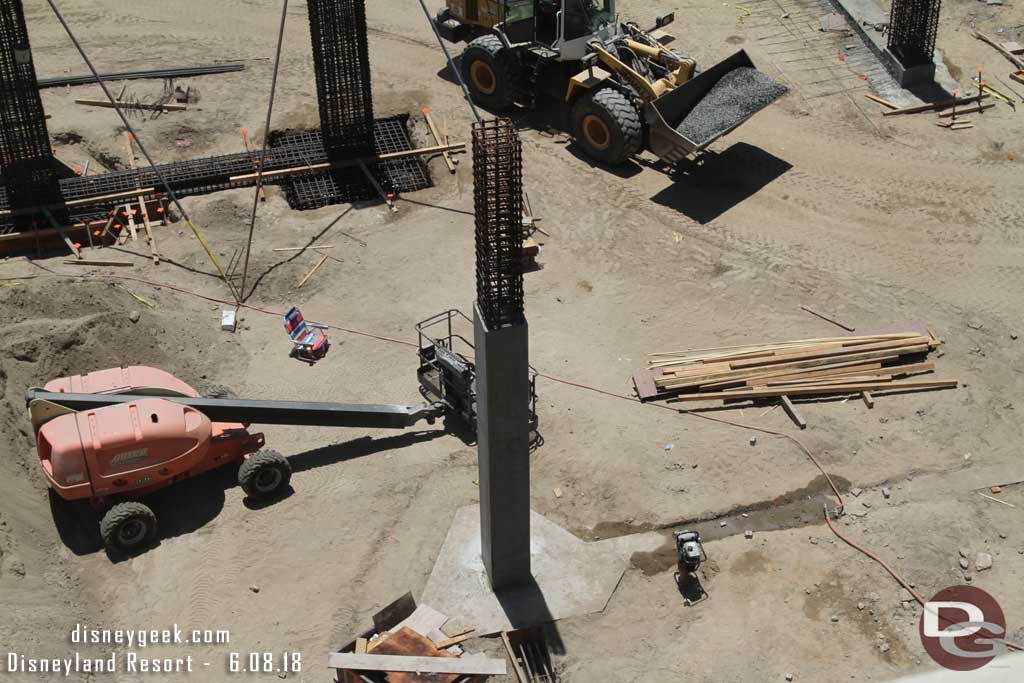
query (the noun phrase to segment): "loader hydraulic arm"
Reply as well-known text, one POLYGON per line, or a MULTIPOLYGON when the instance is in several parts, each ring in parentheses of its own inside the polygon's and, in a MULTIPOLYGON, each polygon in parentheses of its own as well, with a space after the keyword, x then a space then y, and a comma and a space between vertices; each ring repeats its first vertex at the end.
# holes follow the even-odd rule
POLYGON ((588 45, 608 69, 624 78, 636 88, 638 94, 644 102, 649 102, 658 98, 669 86, 660 81, 654 84, 650 83, 646 78, 623 62, 603 47, 600 43, 595 41, 588 45))
MULTIPOLYGON (((402 429, 411 426, 422 420, 430 422, 445 414, 446 407, 443 403, 423 404, 412 406, 377 404, 351 404, 318 402, 199 398, 176 396, 159 396, 164 400, 192 407, 208 416, 212 421, 251 424, 273 424, 311 426, 380 428, 402 429)), ((33 424, 37 412, 45 413, 50 407, 54 414, 71 411, 79 412, 114 405, 155 398, 151 395, 133 394, 93 394, 50 392, 39 389, 29 389, 26 393, 26 402, 33 413, 33 424)))

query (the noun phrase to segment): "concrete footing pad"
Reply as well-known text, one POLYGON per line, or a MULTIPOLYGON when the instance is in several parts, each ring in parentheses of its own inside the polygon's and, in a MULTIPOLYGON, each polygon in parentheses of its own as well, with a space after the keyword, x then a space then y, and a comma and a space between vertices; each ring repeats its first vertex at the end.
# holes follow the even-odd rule
POLYGON ((585 542, 541 515, 531 511, 531 563, 534 582, 496 592, 491 590, 481 557, 479 505, 458 509, 420 601, 450 616, 449 624, 456 628, 475 628, 477 635, 485 635, 602 611, 618 585, 632 552, 654 550, 664 543, 664 536, 655 532, 591 543, 585 542))
POLYGON ((889 12, 881 7, 878 0, 829 0, 839 13, 846 17, 849 27, 887 70, 884 74, 868 75, 868 83, 879 96, 901 107, 950 98, 953 91, 959 88, 957 81, 953 78, 945 64, 942 51, 936 48, 932 63, 909 69, 904 68, 887 49, 888 34, 883 34, 878 28, 889 23, 889 12))

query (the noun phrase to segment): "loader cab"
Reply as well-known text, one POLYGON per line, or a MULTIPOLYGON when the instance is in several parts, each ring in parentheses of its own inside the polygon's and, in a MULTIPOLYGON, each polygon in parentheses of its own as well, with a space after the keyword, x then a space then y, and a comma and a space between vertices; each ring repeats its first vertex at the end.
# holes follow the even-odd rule
MULTIPOLYGON (((609 39, 615 34, 615 0, 501 0, 499 11, 500 28, 511 44, 537 43, 558 52, 558 61, 579 60, 587 53, 587 43, 595 39, 604 40, 609 39)), ((485 2, 477 3, 467 0, 466 15, 472 14, 469 5, 473 5, 479 16, 480 6, 493 4, 485 2)))
POLYGON ((559 20, 558 41, 554 46, 559 52, 558 61, 578 61, 588 54, 588 44, 595 40, 603 43, 612 39, 616 33, 616 23, 615 0, 561 0, 562 9, 559 20))

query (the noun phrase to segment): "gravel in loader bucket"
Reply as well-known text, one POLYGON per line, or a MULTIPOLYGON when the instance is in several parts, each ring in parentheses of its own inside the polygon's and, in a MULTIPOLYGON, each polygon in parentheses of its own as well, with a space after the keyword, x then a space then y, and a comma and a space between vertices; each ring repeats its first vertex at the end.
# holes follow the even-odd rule
POLYGON ((648 127, 648 148, 666 163, 675 163, 702 150, 719 138, 737 128, 752 116, 788 91, 787 87, 757 70, 745 51, 741 50, 731 56, 706 69, 690 80, 645 105, 644 117, 648 127))
POLYGON ((725 74, 695 106, 676 128, 679 133, 698 145, 702 145, 729 130, 738 121, 742 121, 772 102, 787 91, 786 86, 779 84, 763 73, 752 67, 739 67, 725 74))

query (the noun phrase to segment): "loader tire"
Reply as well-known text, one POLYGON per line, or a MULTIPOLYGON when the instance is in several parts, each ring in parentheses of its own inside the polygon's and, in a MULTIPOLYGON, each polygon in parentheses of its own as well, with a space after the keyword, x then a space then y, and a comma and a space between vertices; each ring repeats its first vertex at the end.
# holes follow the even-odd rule
POLYGON ((620 92, 611 88, 603 88, 593 93, 585 95, 574 105, 572 112, 573 134, 588 155, 600 162, 608 164, 621 164, 640 151, 643 140, 643 131, 639 112, 630 100, 620 92))
POLYGON ((462 54, 460 67, 464 81, 474 101, 487 108, 500 111, 510 108, 514 103, 515 57, 504 46, 497 36, 487 34, 472 40, 462 54))
POLYGON ((157 530, 157 519, 150 507, 138 502, 132 501, 117 504, 108 510, 100 522, 100 532, 104 543, 111 551, 130 554, 146 546, 156 538, 157 530))
POLYGON ((219 399, 238 399, 238 394, 228 387, 222 385, 212 384, 200 386, 197 391, 202 398, 219 399))
POLYGON ((257 452, 242 463, 238 473, 239 484, 247 495, 257 499, 265 500, 274 497, 288 486, 292 472, 290 464, 282 454, 274 450, 266 449, 257 452))

